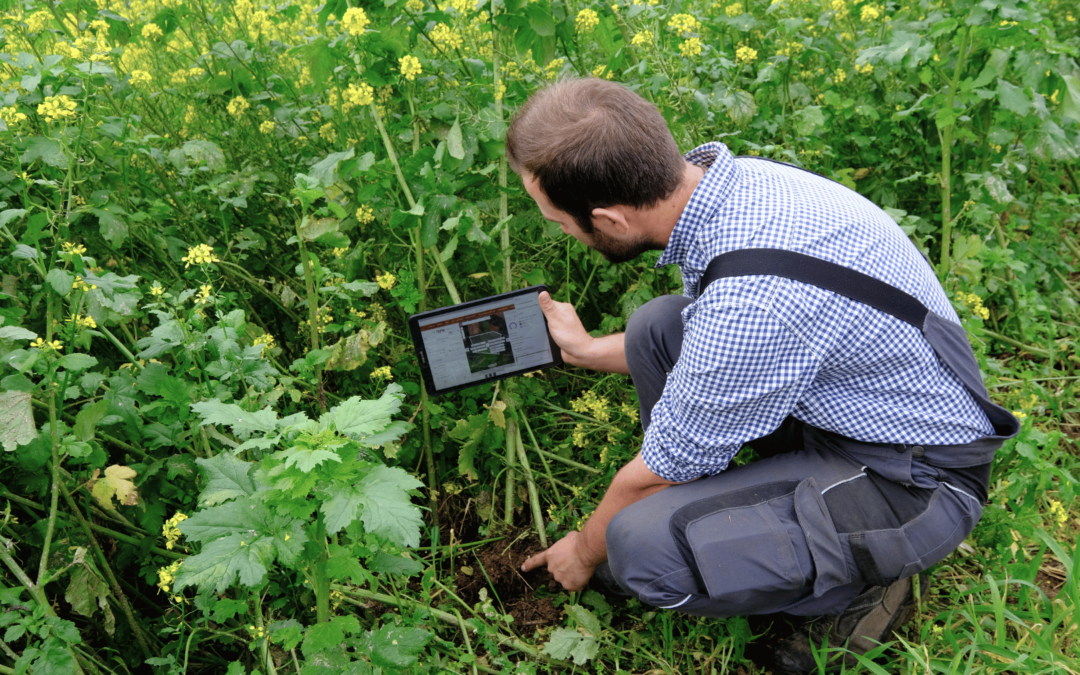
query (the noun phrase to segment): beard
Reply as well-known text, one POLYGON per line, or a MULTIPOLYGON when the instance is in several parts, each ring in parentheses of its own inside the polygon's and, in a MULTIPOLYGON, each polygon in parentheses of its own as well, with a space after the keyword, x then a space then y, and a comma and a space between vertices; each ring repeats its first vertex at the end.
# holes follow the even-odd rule
POLYGON ((627 241, 615 239, 595 228, 589 236, 591 240, 588 245, 599 253, 610 263, 617 264, 631 261, 647 251, 658 250, 663 250, 664 246, 655 243, 644 237, 627 241))

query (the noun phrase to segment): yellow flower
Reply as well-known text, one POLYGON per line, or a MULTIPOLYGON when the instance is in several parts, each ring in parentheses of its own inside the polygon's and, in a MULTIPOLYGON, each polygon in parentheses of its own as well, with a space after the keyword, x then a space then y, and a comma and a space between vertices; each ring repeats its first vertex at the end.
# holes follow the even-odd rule
POLYGON ((861 74, 868 75, 872 73, 874 69, 873 64, 865 63, 860 65, 858 64, 855 65, 855 70, 861 74))
POLYGON ((408 11, 412 13, 418 13, 424 10, 424 4, 422 0, 408 0, 405 6, 408 11))
POLYGON ((48 124, 58 120, 70 118, 74 118, 77 105, 75 101, 69 96, 65 95, 49 96, 37 107, 37 113, 43 116, 48 124))
POLYGON ((81 276, 76 276, 73 284, 72 291, 76 290, 86 292, 93 289, 97 289, 97 285, 91 285, 87 284, 81 276))
POLYGON ((801 42, 795 41, 789 41, 783 47, 778 50, 777 55, 784 56, 790 58, 794 58, 804 51, 804 46, 801 42))
POLYGON ((250 103, 242 96, 237 96, 229 102, 227 109, 230 115, 237 118, 241 117, 250 107, 250 103))
POLYGON ((129 83, 135 86, 148 83, 152 80, 150 73, 144 70, 134 70, 130 72, 129 83))
POLYGON ((175 543, 181 535, 181 533, 177 526, 181 522, 189 518, 181 512, 177 512, 174 516, 168 519, 164 524, 162 528, 162 533, 166 540, 166 549, 173 550, 175 543))
POLYGON ((373 208, 367 205, 362 205, 357 209, 356 216, 357 221, 361 224, 367 224, 372 222, 375 220, 375 216, 373 208))
POLYGON ((689 58, 697 56, 702 53, 703 46, 701 40, 697 36, 686 40, 680 44, 679 48, 682 56, 689 58))
POLYGON ((40 10, 25 18, 29 33, 37 33, 53 22, 53 15, 47 10, 40 10))
POLYGON ((363 34, 367 26, 370 22, 364 10, 356 7, 352 7, 347 10, 344 15, 341 22, 343 28, 352 35, 357 36, 363 34))
POLYGON ((847 0, 831 0, 830 9, 837 13, 837 18, 845 19, 848 14, 847 0))
POLYGON ((631 41, 631 45, 638 47, 646 47, 652 44, 654 39, 654 36, 652 32, 648 30, 644 30, 635 34, 631 41))
POLYGON ((390 366, 382 366, 384 367, 377 368, 373 370, 370 376, 371 380, 388 380, 393 379, 390 366))
POLYGON ((420 74, 422 69, 419 59, 411 55, 407 55, 400 58, 400 71, 405 80, 414 81, 416 76, 420 74))
POLYGON ((390 290, 396 284, 396 277, 391 273, 387 271, 376 276, 376 282, 383 290, 390 290))
POLYGON ((596 11, 591 9, 582 9, 576 16, 575 25, 578 32, 590 32, 598 25, 600 20, 596 11))
POLYGON ((259 128, 260 132, 264 134, 268 134, 272 133, 275 129, 276 125, 274 121, 267 120, 261 123, 259 128))
POLYGON ((572 433, 572 442, 575 447, 586 447, 587 443, 586 438, 586 429, 584 425, 579 423, 575 427, 572 433))
POLYGON ((846 79, 846 72, 843 68, 839 68, 834 72, 833 77, 835 83, 839 84, 843 83, 846 79))
POLYGON ((330 143, 336 142, 337 137, 337 133, 332 122, 328 122, 320 127, 319 134, 322 139, 330 143))
POLYGON ((744 6, 740 3, 735 3, 730 5, 725 8, 725 14, 730 17, 734 17, 741 16, 744 12, 744 6))
POLYGON ((27 116, 17 110, 14 106, 0 108, 0 120, 4 121, 8 127, 12 127, 21 122, 26 120, 27 116))
POLYGON ((85 316, 81 317, 73 313, 66 321, 68 323, 74 323, 78 329, 87 328, 96 328, 97 326, 95 320, 90 316, 85 316))
POLYGON ((1051 499, 1050 502, 1050 515, 1055 521, 1059 527, 1064 525, 1068 519, 1068 514, 1059 500, 1051 499))
POLYGON ((500 81, 496 92, 494 96, 495 100, 503 100, 507 88, 505 82, 500 81))
POLYGON ((1055 90, 1052 95, 1051 94, 1050 100, 1053 104, 1057 104, 1059 101, 1059 95, 1060 91, 1059 89, 1055 89, 1055 90))
POLYGON ((700 23, 696 18, 689 14, 676 14, 669 21, 668 26, 675 34, 686 37, 691 33, 696 32, 700 27, 700 23))
POLYGON ((163 36, 164 34, 160 27, 153 23, 148 23, 141 29, 141 34, 144 39, 151 40, 155 40, 163 36))
POLYGON ((153 286, 149 289, 151 294, 155 298, 160 298, 164 295, 165 291, 164 287, 161 286, 159 282, 155 281, 153 286))
POLYGON ((196 296, 195 303, 196 305, 208 302, 211 298, 213 289, 211 285, 207 284, 202 284, 196 296))
POLYGON ((168 593, 175 578, 175 576, 183 562, 183 559, 177 560, 167 567, 160 568, 158 572, 159 581, 157 585, 161 591, 168 593))
POLYGON ((256 338, 253 343, 253 346, 262 346, 263 354, 267 349, 272 350, 275 346, 275 342, 273 336, 265 332, 264 334, 256 338))
POLYGON ((63 254, 75 255, 79 255, 81 256, 85 254, 87 249, 82 245, 78 245, 68 242, 63 242, 62 244, 63 254))
POLYGON ((867 22, 878 19, 882 14, 879 9, 871 5, 866 5, 862 8, 860 17, 862 21, 867 22))
POLYGON ((351 83, 343 93, 343 100, 342 111, 347 112, 354 107, 360 107, 370 105, 374 100, 374 89, 369 85, 365 83, 361 83, 358 85, 351 83))
POLYGON ((756 61, 758 55, 758 51, 746 45, 742 45, 737 48, 735 56, 737 64, 750 65, 756 61))
POLYGON ((430 34, 431 39, 439 48, 457 49, 461 48, 463 44, 463 39, 459 32, 442 23, 438 23, 430 34))
POLYGON ((188 254, 181 259, 185 264, 185 269, 189 267, 193 264, 200 265, 217 262, 221 260, 213 253, 213 249, 209 246, 205 244, 200 244, 188 250, 188 254))

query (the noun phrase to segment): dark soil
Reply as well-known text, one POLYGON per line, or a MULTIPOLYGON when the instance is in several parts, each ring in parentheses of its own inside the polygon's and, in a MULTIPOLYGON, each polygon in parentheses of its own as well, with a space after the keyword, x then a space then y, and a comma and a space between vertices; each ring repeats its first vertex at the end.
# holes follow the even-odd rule
POLYGON ((549 590, 554 591, 557 587, 549 572, 542 568, 525 573, 519 568, 527 558, 543 550, 535 534, 521 537, 519 532, 510 532, 504 539, 490 543, 462 557, 458 563, 455 579, 458 595, 471 605, 481 602, 480 591, 484 587, 497 610, 501 605, 514 619, 514 625, 518 630, 560 622, 562 612, 554 606, 551 597, 545 596, 549 590))

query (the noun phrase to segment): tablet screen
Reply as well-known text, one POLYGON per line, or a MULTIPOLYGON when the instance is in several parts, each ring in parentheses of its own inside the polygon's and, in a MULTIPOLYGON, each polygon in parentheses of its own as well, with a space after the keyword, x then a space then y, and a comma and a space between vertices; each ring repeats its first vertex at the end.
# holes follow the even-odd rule
POLYGON ((438 310, 413 317, 414 334, 419 334, 431 382, 438 393, 553 365, 553 351, 544 316, 538 301, 539 289, 534 288, 468 303, 463 306, 438 310))

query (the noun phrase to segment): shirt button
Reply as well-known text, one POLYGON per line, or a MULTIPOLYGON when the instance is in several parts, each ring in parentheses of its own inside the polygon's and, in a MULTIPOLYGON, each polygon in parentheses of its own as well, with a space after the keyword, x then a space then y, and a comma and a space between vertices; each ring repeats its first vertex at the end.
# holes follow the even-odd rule
POLYGON ((906 451, 907 447, 905 444, 894 444, 894 448, 898 453, 902 453, 906 451))
POLYGON ((912 456, 915 458, 922 458, 925 454, 925 449, 921 446, 914 446, 912 449, 912 456))

